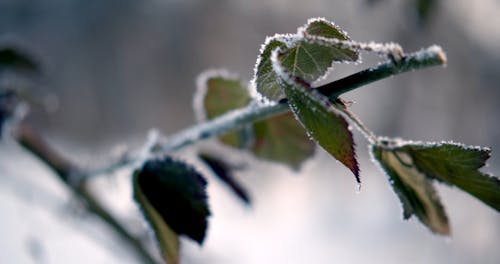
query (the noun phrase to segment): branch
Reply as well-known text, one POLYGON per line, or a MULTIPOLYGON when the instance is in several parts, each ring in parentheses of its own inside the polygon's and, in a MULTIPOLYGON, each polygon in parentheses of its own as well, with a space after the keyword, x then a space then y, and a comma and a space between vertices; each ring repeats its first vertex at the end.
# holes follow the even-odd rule
MULTIPOLYGON (((186 129, 158 142, 152 149, 157 153, 167 153, 178 150, 184 147, 205 139, 226 133, 252 123, 289 111, 288 103, 285 98, 278 103, 265 103, 255 102, 244 108, 235 110, 221 116, 186 129)), ((446 63, 446 55, 439 46, 432 46, 414 53, 404 54, 401 58, 397 59, 393 58, 372 68, 367 69, 338 80, 316 88, 322 94, 326 96, 331 100, 336 100, 340 95, 365 85, 394 75, 432 66, 443 65, 446 63)), ((115 169, 136 164, 142 164, 147 157, 143 155, 130 156, 127 160, 121 160, 102 169, 95 171, 85 177, 91 177, 107 173, 115 169)))
MULTIPOLYGON (((157 147, 162 152, 167 153, 177 150, 201 140, 229 132, 229 131, 240 128, 250 123, 256 122, 284 112, 290 111, 287 100, 283 100, 276 104, 252 104, 242 109, 238 109, 214 119, 182 131, 170 137, 164 142, 159 144, 157 147)), ((442 65, 446 64, 446 56, 439 46, 433 46, 412 54, 406 54, 399 60, 390 60, 375 67, 367 69, 338 80, 316 88, 322 94, 326 96, 332 101, 337 99, 340 95, 365 85, 388 77, 394 75, 431 66, 442 65)))
POLYGON ((88 210, 102 220, 118 234, 123 241, 125 241, 143 263, 156 264, 157 262, 144 247, 140 240, 134 237, 126 228, 122 226, 116 218, 107 211, 107 210, 99 201, 90 190, 83 177, 84 173, 77 167, 61 156, 55 151, 32 129, 26 125, 23 124, 18 127, 17 139, 20 144, 36 156, 50 167, 64 184, 71 190, 73 194, 84 202, 88 210))

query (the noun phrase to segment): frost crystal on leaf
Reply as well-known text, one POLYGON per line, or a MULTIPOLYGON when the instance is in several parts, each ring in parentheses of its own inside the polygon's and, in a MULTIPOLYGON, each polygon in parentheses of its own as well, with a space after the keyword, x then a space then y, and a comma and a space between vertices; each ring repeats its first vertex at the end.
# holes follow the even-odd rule
POLYGON ((344 45, 323 45, 306 40, 311 37, 320 37, 331 40, 348 41, 349 39, 346 33, 337 26, 321 18, 316 19, 310 19, 307 24, 297 30, 297 34, 276 35, 266 39, 265 43, 261 48, 260 54, 257 60, 254 77, 252 81, 254 88, 264 97, 274 101, 284 98, 284 92, 279 86, 277 73, 273 71, 273 69, 270 58, 271 52, 277 48, 283 48, 285 58, 282 58, 283 67, 290 71, 293 76, 299 77, 310 83, 317 81, 324 77, 331 68, 334 62, 353 62, 358 61, 358 51, 344 45))

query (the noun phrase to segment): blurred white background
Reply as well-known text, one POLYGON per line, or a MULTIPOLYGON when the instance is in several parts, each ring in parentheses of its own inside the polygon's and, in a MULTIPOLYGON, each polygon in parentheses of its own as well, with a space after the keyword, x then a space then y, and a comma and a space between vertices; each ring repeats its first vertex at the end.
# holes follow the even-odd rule
MULTIPOLYGON (((383 0, 373 1, 278 0, 254 1, 152 0, 148 1, 118 0, 101 1, 53 0, 47 1, 0 0, 0 40, 12 40, 39 56, 45 70, 45 85, 32 92, 37 95, 57 95, 59 108, 51 113, 37 106, 33 106, 30 121, 60 150, 82 165, 91 166, 103 164, 119 144, 135 147, 145 138, 147 130, 155 126, 167 135, 194 123, 191 99, 197 74, 209 67, 227 68, 249 81, 259 48, 268 34, 293 32, 309 18, 321 16, 337 23, 356 41, 399 42, 408 52, 435 44, 441 45, 448 54, 448 65, 398 76, 372 84, 345 95, 345 99, 356 101, 352 110, 378 134, 425 141, 448 140, 493 147, 493 155, 486 170, 496 175, 500 174, 500 123, 497 118, 500 113, 500 75, 500 2, 493 0, 440 0, 426 23, 420 24, 410 1, 383 0)), ((437 186, 451 222, 453 235, 449 238, 433 235, 415 219, 403 221, 399 202, 382 173, 370 162, 365 141, 357 135, 357 150, 361 165, 363 185, 360 193, 356 192, 355 180, 348 170, 320 150, 298 173, 281 166, 251 160, 248 155, 233 157, 240 162, 248 160, 250 169, 236 175, 251 191, 254 203, 251 208, 244 207, 217 179, 209 176, 209 193, 212 212, 207 239, 202 249, 188 240, 183 241, 183 263, 492 263, 500 263, 500 220, 498 213, 467 194, 445 186, 437 186)), ((80 210, 76 203, 49 170, 9 140, 0 143, 0 263, 138 263, 127 247, 97 219, 80 210)), ((145 228, 132 201, 128 170, 98 180, 94 184, 112 211, 139 234, 145 228)), ((329 80, 336 79, 377 63, 377 57, 364 54, 364 65, 339 65, 329 80)), ((184 159, 194 162, 191 148, 178 154, 184 159)))

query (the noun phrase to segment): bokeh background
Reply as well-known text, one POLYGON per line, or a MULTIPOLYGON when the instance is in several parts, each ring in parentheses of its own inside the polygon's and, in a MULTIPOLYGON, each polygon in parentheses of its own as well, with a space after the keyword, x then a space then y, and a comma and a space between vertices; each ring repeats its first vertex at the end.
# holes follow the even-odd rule
MULTIPOLYGON (((452 140, 468 144, 493 147, 493 154, 486 171, 500 175, 500 103, 500 2, 495 0, 438 0, 425 21, 418 17, 414 1, 254 0, 205 1, 201 0, 110 0, 106 1, 50 0, 39 1, 17 0, 0 0, 0 41, 15 43, 29 51, 41 62, 45 74, 41 83, 30 92, 42 102, 50 102, 50 108, 43 103, 31 107, 30 121, 58 149, 83 166, 98 166, 110 161, 119 149, 137 147, 144 140, 149 129, 157 128, 167 135, 193 124, 195 120, 191 105, 196 76, 206 68, 225 68, 248 80, 252 77, 255 60, 265 36, 278 33, 294 32, 311 17, 324 17, 340 25, 356 41, 399 42, 408 52, 434 44, 440 44, 448 54, 448 65, 392 77, 346 94, 343 98, 354 101, 353 110, 376 134, 426 141, 452 140)), ((400 205, 382 173, 370 162, 365 140, 357 135, 357 150, 361 165, 363 185, 360 193, 350 172, 321 150, 296 173, 282 166, 254 161, 248 154, 229 153, 234 162, 245 164, 247 168, 236 176, 249 187, 254 201, 251 208, 243 206, 218 180, 209 176, 209 194, 213 215, 204 247, 200 248, 189 240, 183 241, 183 263, 500 263, 500 219, 498 213, 465 193, 445 186, 437 186, 451 221, 453 233, 450 238, 433 235, 415 219, 403 221, 400 205)), ((0 263, 139 263, 127 247, 97 219, 85 213, 48 169, 7 139, 0 144, 0 263)), ((147 239, 152 238, 132 201, 128 170, 97 179, 93 184, 110 209, 130 228, 147 239)), ((333 80, 376 64, 379 58, 364 53, 362 65, 338 65, 328 80, 333 80)), ((214 147, 214 142, 205 142, 177 154, 206 171, 193 157, 194 149, 214 147)))

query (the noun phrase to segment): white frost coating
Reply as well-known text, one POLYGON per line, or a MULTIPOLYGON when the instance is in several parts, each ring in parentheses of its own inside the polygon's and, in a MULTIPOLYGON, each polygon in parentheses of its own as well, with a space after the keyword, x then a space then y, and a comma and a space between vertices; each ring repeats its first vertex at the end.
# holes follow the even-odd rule
POLYGON ((286 37, 286 35, 280 34, 275 34, 274 36, 270 36, 266 37, 264 44, 261 45, 259 51, 256 62, 254 66, 254 73, 249 85, 250 95, 260 101, 265 100, 269 100, 257 91, 257 82, 258 68, 263 58, 262 59, 262 54, 263 54, 267 46, 270 42, 274 40, 278 40, 281 41, 281 39, 286 37))
POLYGON ((290 84, 294 84, 294 81, 291 76, 282 66, 278 58, 279 53, 281 52, 281 48, 276 48, 271 52, 271 56, 270 57, 273 69, 276 73, 278 75, 279 79, 283 79, 286 82, 290 84))
POLYGON ((439 45, 433 45, 425 49, 421 49, 421 50, 412 54, 415 56, 416 61, 423 61, 437 57, 438 57, 441 62, 442 60, 443 65, 445 66, 447 62, 447 58, 446 54, 439 45))
POLYGON ((254 120, 260 119, 286 110, 283 105, 258 106, 254 104, 248 106, 243 108, 230 111, 221 116, 192 127, 164 140, 159 146, 161 148, 160 152, 170 152, 178 149, 193 143, 231 130, 240 128, 254 120))
POLYGON ((133 170, 135 170, 141 168, 144 164, 147 161, 151 158, 153 153, 153 149, 157 146, 161 135, 158 129, 152 129, 148 131, 147 137, 145 142, 143 145, 136 154, 136 155, 132 160, 134 161, 132 165, 131 166, 133 170))
POLYGON ((317 36, 307 36, 307 37, 302 38, 310 43, 314 43, 319 45, 330 46, 337 46, 341 48, 360 50, 366 51, 375 52, 381 55, 390 56, 396 59, 401 59, 404 53, 402 48, 399 44, 391 42, 389 43, 382 43, 370 42, 366 43, 349 40, 342 40, 317 36))
POLYGON ((347 32, 345 31, 335 23, 328 20, 323 17, 317 17, 315 18, 309 18, 304 26, 298 28, 297 34, 302 36, 307 35, 306 30, 309 25, 315 22, 323 22, 334 28, 347 38, 349 41, 350 39, 350 38, 347 32))
POLYGON ((420 141, 404 140, 400 138, 378 137, 377 140, 377 145, 382 148, 391 149, 400 148, 405 146, 428 147, 439 147, 445 145, 452 145, 460 148, 466 150, 471 150, 491 152, 491 148, 487 147, 475 146, 466 145, 462 143, 451 141, 428 142, 420 141))
MULTIPOLYGON (((199 74, 196 80, 196 89, 195 93, 193 97, 193 107, 195 114, 196 120, 201 123, 207 120, 206 112, 204 106, 204 100, 207 94, 208 87, 207 82, 211 79, 216 78, 220 78, 239 81, 242 85, 244 83, 238 75, 229 71, 225 69, 209 69, 199 74)), ((251 93, 250 89, 246 86, 243 87, 247 87, 247 90, 251 93)))

